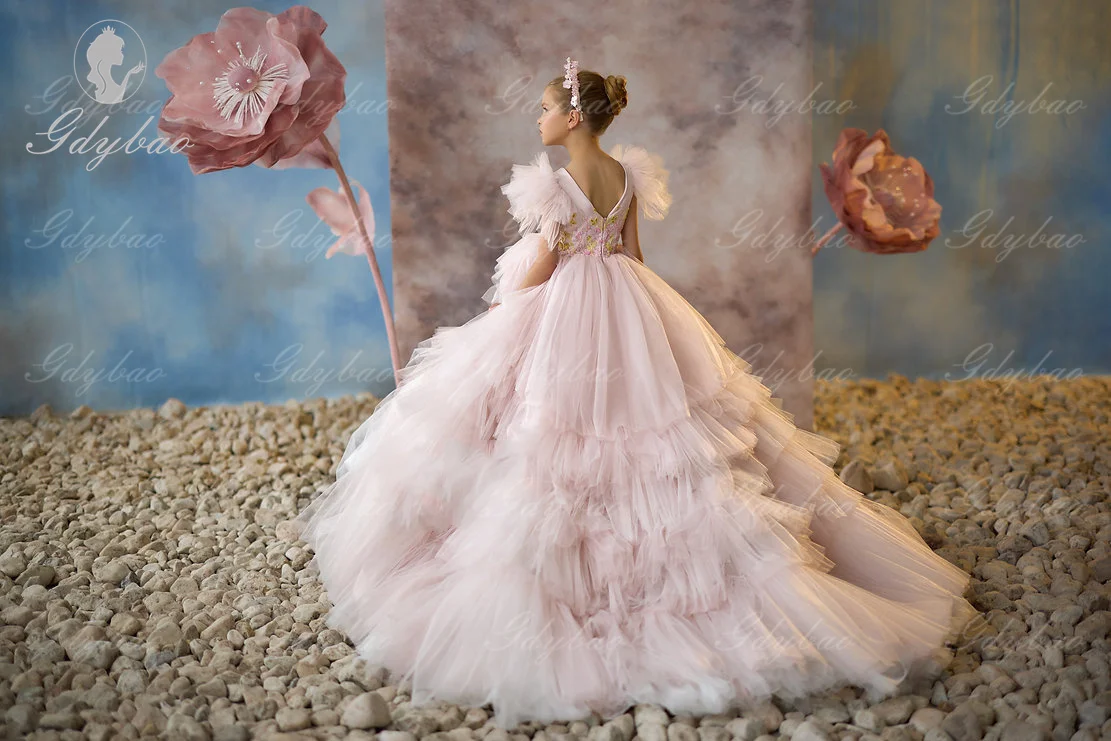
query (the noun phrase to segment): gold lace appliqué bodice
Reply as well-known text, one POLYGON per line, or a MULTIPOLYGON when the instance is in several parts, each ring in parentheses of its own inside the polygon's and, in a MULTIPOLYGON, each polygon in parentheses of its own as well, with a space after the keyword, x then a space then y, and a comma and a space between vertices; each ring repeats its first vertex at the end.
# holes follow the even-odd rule
POLYGON ((569 222, 561 227, 556 246, 561 255, 579 254, 592 255, 609 255, 621 250, 621 233, 628 209, 628 205, 623 205, 614 214, 607 218, 594 214, 586 215, 579 211, 574 212, 569 222))

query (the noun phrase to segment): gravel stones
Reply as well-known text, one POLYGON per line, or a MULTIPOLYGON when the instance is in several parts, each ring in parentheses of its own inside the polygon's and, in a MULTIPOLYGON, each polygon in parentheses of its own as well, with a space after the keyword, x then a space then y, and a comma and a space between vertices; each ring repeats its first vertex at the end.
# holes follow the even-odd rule
POLYGON ((892 698, 869 704, 855 687, 794 703, 772 700, 746 712, 703 717, 673 716, 655 705, 638 705, 616 719, 495 728, 489 708, 412 707, 409 687, 359 659, 347 639, 325 623, 330 602, 290 521, 330 479, 350 432, 375 408, 373 397, 193 409, 171 399, 157 409, 105 415, 84 407, 61 417, 44 406, 27 418, 0 419, 0 722, 9 737, 105 740, 158 736, 177 739, 378 739, 382 741, 528 741, 632 741, 767 741, 772 738, 961 741, 971 739, 1078 741, 1111 737, 1111 592, 1111 379, 1097 377, 944 383, 892 376, 885 380, 818 384, 815 427, 844 445, 837 472, 853 488, 904 513, 940 554, 974 574, 968 597, 984 614, 955 644, 952 665, 892 698))

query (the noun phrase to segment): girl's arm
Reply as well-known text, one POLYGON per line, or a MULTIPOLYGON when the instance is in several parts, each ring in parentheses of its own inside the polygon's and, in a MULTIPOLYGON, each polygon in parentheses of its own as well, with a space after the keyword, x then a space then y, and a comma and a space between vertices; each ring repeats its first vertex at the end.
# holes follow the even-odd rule
POLYGON ((644 261, 639 242, 637 218, 637 200, 635 192, 630 201, 628 213, 621 234, 623 247, 623 251, 632 257, 643 263, 644 261))

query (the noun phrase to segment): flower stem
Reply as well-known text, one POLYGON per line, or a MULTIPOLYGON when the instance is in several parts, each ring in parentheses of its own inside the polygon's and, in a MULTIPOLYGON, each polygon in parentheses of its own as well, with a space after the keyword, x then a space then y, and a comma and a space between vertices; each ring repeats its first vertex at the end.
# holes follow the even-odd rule
POLYGON ((818 241, 812 249, 812 256, 818 252, 844 225, 840 221, 827 231, 818 241))
POLYGON ((322 133, 319 138, 336 172, 353 214, 360 235, 366 248, 366 254, 381 303, 395 380, 395 384, 399 384, 400 354, 397 342, 393 318, 386 289, 372 243, 349 181, 340 162, 338 154, 328 138, 322 133))

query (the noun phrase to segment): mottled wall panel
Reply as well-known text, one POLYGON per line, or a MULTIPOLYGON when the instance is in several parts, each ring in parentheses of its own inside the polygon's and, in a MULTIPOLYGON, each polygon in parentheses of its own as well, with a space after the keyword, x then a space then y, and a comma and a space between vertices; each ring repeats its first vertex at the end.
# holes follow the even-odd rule
MULTIPOLYGON (((812 351, 811 260, 804 249, 773 249, 778 242, 796 242, 809 226, 811 153, 809 116, 796 110, 780 111, 760 104, 766 100, 803 102, 811 86, 810 3, 806 1, 711 0, 697 4, 640 2, 597 3, 409 2, 386 0, 386 29, 395 312, 403 356, 438 326, 462 324, 485 307, 480 299, 501 248, 515 238, 498 185, 507 181, 512 163, 529 161, 542 148, 535 123, 544 83, 561 74, 566 55, 580 60, 582 68, 628 77, 629 105, 601 140, 607 152, 617 143, 640 145, 661 155, 670 171, 674 205, 665 222, 640 222, 645 261, 703 312, 734 350, 751 362, 804 428, 811 426, 812 351)), ((550 151, 555 167, 566 164, 565 151, 557 147, 550 151)))

